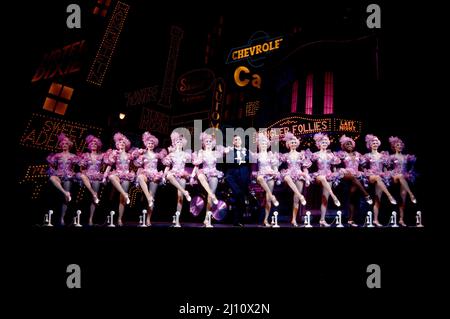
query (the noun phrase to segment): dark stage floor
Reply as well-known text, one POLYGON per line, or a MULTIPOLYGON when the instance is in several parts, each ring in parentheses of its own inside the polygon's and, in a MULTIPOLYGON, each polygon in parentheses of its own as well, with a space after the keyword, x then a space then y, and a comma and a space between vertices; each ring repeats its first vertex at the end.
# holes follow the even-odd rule
MULTIPOLYGON (((294 227, 289 223, 283 222, 278 224, 279 227, 269 226, 265 226, 261 224, 257 224, 251 223, 247 224, 243 224, 243 226, 235 226, 231 224, 219 224, 221 223, 213 224, 213 228, 218 228, 222 229, 233 228, 255 228, 268 229, 272 228, 277 229, 277 228, 310 229, 303 224, 298 224, 298 227, 294 227)), ((156 228, 160 229, 165 228, 175 228, 173 223, 165 222, 152 222, 151 226, 142 227, 139 223, 133 222, 125 222, 123 226, 113 225, 117 228, 147 228, 151 229, 156 228)), ((93 226, 85 225, 80 226, 82 227, 77 227, 73 224, 69 224, 65 226, 54 225, 54 227, 63 228, 88 228, 92 229, 99 228, 112 228, 105 224, 94 224, 93 226)), ((206 228, 203 223, 197 223, 189 222, 185 223, 181 222, 181 228, 206 228)), ((312 228, 339 228, 341 227, 337 227, 336 223, 330 224, 330 227, 320 227, 319 223, 311 223, 312 228)), ((354 227, 344 223, 341 228, 368 228, 365 224, 359 224, 358 227, 354 227)), ((398 228, 422 228, 415 225, 408 225, 407 227, 403 226, 398 226, 398 228)), ((389 224, 382 227, 372 227, 375 228, 396 228, 389 224)), ((35 225, 35 227, 43 227, 50 228, 43 225, 35 225)))

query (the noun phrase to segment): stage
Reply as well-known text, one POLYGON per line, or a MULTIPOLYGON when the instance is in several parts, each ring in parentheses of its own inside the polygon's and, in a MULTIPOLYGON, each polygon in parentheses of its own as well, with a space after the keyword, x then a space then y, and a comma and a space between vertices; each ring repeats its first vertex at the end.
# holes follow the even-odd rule
MULTIPOLYGON (((174 223, 164 222, 152 222, 151 226, 147 226, 143 227, 141 224, 134 222, 125 222, 123 226, 114 225, 114 227, 110 227, 107 223, 90 225, 82 225, 81 227, 77 227, 73 224, 69 224, 64 226, 56 225, 52 227, 58 228, 91 229, 93 230, 101 228, 128 228, 126 229, 141 228, 150 230, 153 229, 180 228, 204 228, 213 231, 213 229, 227 229, 231 228, 235 229, 239 228, 264 229, 280 229, 291 228, 297 230, 304 229, 308 230, 314 228, 321 228, 326 229, 337 228, 341 228, 341 227, 337 227, 336 223, 330 224, 330 227, 320 227, 319 223, 311 223, 311 227, 305 227, 305 224, 298 224, 298 227, 295 227, 289 223, 283 222, 278 224, 279 227, 267 226, 260 224, 254 224, 250 223, 246 224, 242 224, 242 226, 235 226, 231 224, 226 224, 214 223, 212 228, 207 227, 202 223, 191 223, 193 222, 186 223, 180 222, 181 227, 174 227, 174 223)), ((394 228, 393 232, 397 228, 423 228, 423 226, 419 227, 415 225, 401 226, 393 227, 390 225, 383 225, 383 227, 368 227, 362 224, 361 224, 356 227, 351 226, 346 223, 343 223, 342 228, 379 228, 377 229, 394 228)), ((33 228, 52 228, 45 225, 44 223, 40 225, 34 225, 33 228)))
MULTIPOLYGON (((33 13, 26 21, 29 39, 17 37, 29 47, 22 62, 27 68, 26 91, 10 96, 27 98, 14 108, 16 198, 12 212, 3 212, 24 219, 12 227, 20 232, 3 243, 20 242, 4 260, 19 274, 4 273, 5 279, 12 278, 19 291, 17 310, 47 316, 80 312, 105 318, 121 316, 159 318, 196 319, 207 318, 205 314, 179 314, 180 305, 209 305, 219 308, 227 303, 270 304, 270 315, 207 316, 212 319, 227 318, 271 319, 300 317, 312 313, 321 316, 404 316, 411 311, 416 316, 437 317, 438 289, 446 289, 445 234, 437 226, 446 226, 445 197, 438 195, 438 156, 432 142, 442 141, 441 122, 436 80, 428 71, 442 69, 431 46, 438 32, 432 24, 422 23, 427 7, 415 5, 393 7, 394 3, 251 3, 183 4, 128 0, 95 0, 74 4, 68 0, 45 3, 36 2, 20 10, 33 13), (335 179, 346 163, 331 164, 327 180, 340 203, 331 198, 329 190, 313 174, 322 171, 317 159, 306 169, 304 183, 288 184, 286 170, 301 157, 289 159, 291 134, 298 140, 297 150, 310 159, 321 150, 330 156, 344 150, 341 137, 354 139, 354 153, 399 155, 392 148, 390 137, 399 137, 404 143, 404 155, 414 155, 416 178, 409 186, 415 196, 404 196, 404 186, 393 179, 386 186, 392 197, 380 192, 380 183, 371 181, 363 185, 373 202, 349 183, 335 179), (243 136, 243 147, 255 153, 274 152, 270 167, 281 174, 267 174, 266 187, 256 178, 246 182, 244 203, 226 179, 227 173, 251 152, 237 151, 231 164, 223 153, 215 168, 224 175, 217 183, 209 176, 210 188, 222 205, 211 214, 213 228, 202 224, 213 199, 197 173, 211 163, 194 164, 195 157, 208 148, 199 133, 214 135, 214 152, 232 145, 239 129, 261 131, 270 139, 262 152, 257 133, 243 136), (179 141, 189 158, 183 165, 186 195, 167 177, 174 164, 167 158, 179 141), (71 173, 59 175, 60 185, 50 175, 67 164, 69 150, 75 157, 71 173), (143 176, 143 154, 163 176, 157 181, 156 174, 143 176), (295 187, 307 200, 299 209, 296 228, 289 222, 301 196, 294 197, 295 187), (384 227, 367 227, 375 204, 379 205, 379 221, 384 227), (90 174, 92 191, 81 176, 99 159, 97 174, 90 174), (366 136, 379 136, 379 150, 367 145, 366 136), (326 220, 331 227, 320 227, 321 207, 327 206, 326 220), (151 227, 142 227, 149 204, 152 208, 151 227), (119 167, 124 173, 119 186, 110 178, 119 167), (315 136, 329 136, 328 148, 322 149, 315 136), (232 226, 236 210, 243 214, 242 226, 232 226), (405 227, 393 227, 404 212, 405 227), (371 286, 373 269, 378 269, 376 286, 371 286), (49 161, 49 155, 64 153, 60 160, 49 161), (266 209, 271 209, 267 226, 263 225, 266 209), (178 129, 186 140, 171 137, 178 129), (424 227, 416 227, 419 211, 424 227), (118 217, 123 215, 123 226, 117 226, 118 217), (91 135, 99 139, 92 149, 91 135), (227 129, 233 130, 232 139, 227 139, 227 129), (181 211, 177 228, 175 211, 181 211), (348 225, 351 217, 360 227, 348 225), (112 159, 108 156, 119 151, 121 155, 112 159), (65 226, 58 225, 64 213, 65 226), (144 193, 146 183, 152 197, 144 193), (94 226, 87 225, 93 215, 94 226), (118 132, 125 138, 115 140, 118 132), (79 287, 69 285, 78 280, 79 287)), ((358 172, 365 174, 371 167, 367 160, 358 164, 358 172)), ((396 157, 384 167, 379 176, 391 170, 396 157)), ((247 162, 250 172, 259 173, 258 164, 247 162)))

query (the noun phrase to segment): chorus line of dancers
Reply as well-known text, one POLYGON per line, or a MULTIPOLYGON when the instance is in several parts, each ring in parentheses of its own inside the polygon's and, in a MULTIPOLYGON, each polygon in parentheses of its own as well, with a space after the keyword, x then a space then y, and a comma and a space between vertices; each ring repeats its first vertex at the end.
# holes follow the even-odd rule
MULTIPOLYGON (((379 151, 381 143, 377 137, 370 134, 366 135, 365 140, 368 152, 363 155, 355 150, 355 140, 344 135, 340 139, 341 151, 333 152, 329 149, 330 140, 326 134, 318 133, 314 135, 317 151, 299 150, 300 142, 299 138, 290 133, 285 134, 283 140, 289 152, 281 153, 270 151, 271 141, 264 132, 257 135, 257 151, 253 152, 244 147, 240 136, 233 136, 233 146, 224 147, 217 144, 214 136, 205 132, 200 134, 202 149, 196 152, 185 149, 187 141, 184 136, 176 132, 171 133, 171 144, 167 149, 158 149, 159 140, 147 131, 142 136, 143 148, 131 148, 130 140, 120 132, 114 135, 115 148, 102 152, 102 141, 97 137, 90 135, 85 139, 89 152, 77 155, 70 152, 73 142, 66 136, 60 133, 58 140, 61 152, 48 156, 50 181, 64 196, 59 223, 64 226, 68 202, 72 200, 71 187, 73 183, 82 183, 91 194, 89 225, 93 225, 94 213, 100 201, 99 190, 102 184, 111 183, 120 194, 117 224, 122 227, 125 208, 130 202, 128 191, 133 183, 142 190, 147 202, 146 226, 150 226, 154 207, 164 203, 155 203, 155 195, 159 186, 168 182, 177 189, 176 214, 180 215, 184 199, 191 202, 191 195, 186 189, 187 184, 199 183, 207 193, 206 212, 204 222, 205 227, 212 227, 211 220, 208 215, 218 202, 216 195, 218 183, 223 180, 228 184, 236 201, 233 218, 233 225, 242 227, 242 219, 251 180, 256 181, 265 192, 265 212, 263 225, 270 228, 269 217, 272 206, 279 207, 279 203, 273 192, 275 184, 286 183, 293 192, 292 226, 298 227, 297 218, 300 205, 307 205, 303 192, 305 188, 316 182, 321 188, 320 227, 329 227, 326 218, 329 197, 336 207, 341 207, 341 202, 332 190, 343 181, 350 183, 349 196, 362 196, 368 205, 373 205, 373 225, 380 227, 379 216, 381 199, 384 194, 392 205, 398 205, 395 199, 388 189, 390 184, 400 184, 399 225, 406 226, 404 219, 407 196, 414 205, 417 201, 410 187, 415 179, 414 167, 415 155, 403 154, 404 144, 399 137, 390 137, 391 154, 385 151, 379 151), (224 156, 228 156, 225 173, 217 169, 216 165, 224 156), (368 192, 368 185, 373 183, 375 192, 372 197, 368 192), (186 167, 186 163, 192 163, 194 167, 191 173, 186 167), (250 163, 257 163, 257 169, 252 172, 250 163), (313 172, 308 171, 314 162, 317 169, 313 172), (159 163, 165 166, 165 170, 158 170, 159 163), (285 168, 279 170, 282 163, 285 168)), ((355 206, 350 203, 349 210, 348 225, 358 227, 354 220, 355 206)))

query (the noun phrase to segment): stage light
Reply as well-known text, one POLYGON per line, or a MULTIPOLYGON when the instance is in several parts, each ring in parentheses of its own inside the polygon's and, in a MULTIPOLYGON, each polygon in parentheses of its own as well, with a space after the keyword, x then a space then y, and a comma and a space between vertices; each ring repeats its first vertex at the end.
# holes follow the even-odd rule
MULTIPOLYGON (((87 78, 87 82, 101 87, 107 71, 111 63, 112 57, 125 22, 130 6, 120 1, 118 1, 113 11, 108 25, 96 54, 96 56, 91 65, 87 78)), ((106 15, 106 10, 101 13, 106 15)))
POLYGON ((122 120, 125 119, 126 115, 125 113, 119 113, 119 117, 121 121, 122 120))

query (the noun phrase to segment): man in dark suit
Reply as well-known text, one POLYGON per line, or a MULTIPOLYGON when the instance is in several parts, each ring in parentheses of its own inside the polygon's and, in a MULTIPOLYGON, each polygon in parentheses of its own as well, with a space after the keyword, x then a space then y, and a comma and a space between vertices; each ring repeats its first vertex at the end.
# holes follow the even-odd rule
POLYGON ((248 187, 250 182, 250 174, 249 151, 244 147, 242 147, 242 140, 240 136, 236 135, 233 138, 233 151, 230 151, 227 155, 227 164, 228 168, 226 172, 225 180, 232 190, 233 196, 235 199, 235 206, 233 218, 233 225, 243 227, 242 220, 246 207, 245 201, 249 191, 248 187))

